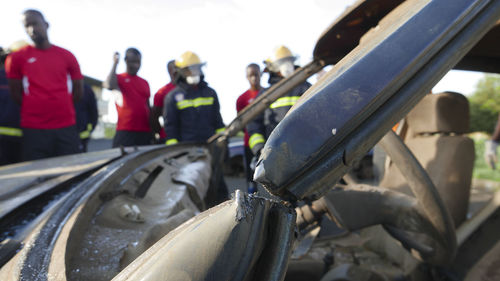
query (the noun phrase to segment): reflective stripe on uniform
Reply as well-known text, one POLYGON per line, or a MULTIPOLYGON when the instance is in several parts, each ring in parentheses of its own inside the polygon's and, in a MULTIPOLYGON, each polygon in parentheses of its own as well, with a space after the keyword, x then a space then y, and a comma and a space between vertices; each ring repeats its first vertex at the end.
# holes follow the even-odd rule
POLYGON ((195 107, 204 106, 213 105, 214 101, 214 98, 212 97, 202 97, 198 98, 190 100, 182 100, 177 102, 177 108, 180 110, 190 107, 195 107))
POLYGON ((164 143, 167 145, 173 145, 178 143, 178 140, 176 139, 169 139, 164 143))
POLYGON ((0 127, 0 135, 4 135, 11 136, 21 137, 22 135, 22 130, 18 128, 4 127, 0 127))
POLYGON ((253 149, 254 146, 260 143, 264 143, 265 141, 264 136, 261 134, 255 133, 257 134, 253 134, 249 139, 249 145, 250 149, 253 149))
POLYGON ((89 138, 92 130, 93 128, 92 124, 90 123, 87 124, 87 129, 84 131, 80 132, 80 138, 83 139, 89 138))
POLYGON ((221 133, 225 131, 225 127, 223 127, 218 129, 217 128, 216 133, 221 133))
POLYGON ((292 106, 296 103, 299 98, 299 96, 290 96, 288 97, 283 97, 278 99, 273 103, 270 106, 270 108, 274 109, 275 108, 288 106, 292 106))

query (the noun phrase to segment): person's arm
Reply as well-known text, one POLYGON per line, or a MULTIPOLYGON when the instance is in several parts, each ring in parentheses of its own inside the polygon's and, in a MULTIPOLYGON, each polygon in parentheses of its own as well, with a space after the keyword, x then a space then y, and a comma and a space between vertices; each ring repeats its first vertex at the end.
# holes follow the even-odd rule
POLYGON ((498 143, 500 140, 500 114, 499 114, 495 128, 495 129, 492 136, 490 140, 485 141, 485 148, 484 155, 486 163, 491 167, 489 168, 495 169, 496 164, 494 164, 498 162, 497 155, 497 151, 498 143))
POLYGON ((103 87, 110 90, 115 90, 115 89, 119 90, 119 88, 117 78, 116 71, 120 56, 118 52, 114 52, 116 53, 113 56, 113 65, 111 70, 108 76, 104 82, 103 80, 103 87))
POLYGON ((224 132, 225 128, 222 117, 220 111, 220 106, 219 102, 218 97, 215 91, 213 91, 214 96, 215 112, 214 111, 215 117, 215 124, 216 132, 214 133, 220 133, 224 132))
POLYGON ((19 104, 20 106, 22 102, 23 92, 22 78, 23 76, 21 68, 22 63, 15 59, 15 53, 7 56, 5 63, 5 71, 6 71, 9 89, 10 94, 15 103, 19 104))
POLYGON ((179 120, 178 116, 179 112, 178 113, 175 97, 176 93, 173 92, 165 96, 164 103, 164 111, 163 113, 165 125, 164 124, 165 131, 167 136, 166 145, 170 145, 175 144, 179 142, 179 120))
POLYGON ((161 126, 159 122, 159 117, 162 116, 164 105, 165 96, 164 95, 162 99, 162 89, 164 88, 161 88, 155 93, 153 101, 153 105, 151 109, 150 120, 151 128, 154 134, 160 134, 161 126))
POLYGON ((88 103, 89 121, 92 126, 92 131, 94 130, 97 124, 98 120, 98 114, 97 101, 95 95, 95 94, 91 88, 92 87, 89 87, 87 88, 88 92, 88 97, 89 95, 88 103))
POLYGON ((12 79, 8 79, 9 90, 12 98, 16 104, 21 105, 22 101, 23 91, 22 80, 12 79))
POLYGON ((154 106, 152 107, 150 103, 150 88, 148 83, 146 81, 147 87, 147 98, 145 102, 148 110, 148 121, 151 131, 152 131, 154 140, 156 140, 155 132, 153 128, 153 116, 152 109, 154 106))
POLYGON ((72 80, 73 88, 73 102, 78 102, 83 96, 83 79, 79 79, 77 80, 72 80))
POLYGON ((67 69, 68 73, 71 78, 72 82, 72 94, 73 102, 78 102, 83 96, 84 87, 83 86, 83 76, 78 62, 76 58, 72 53, 68 51, 68 52, 65 53, 65 57, 67 64, 67 69))
MULTIPOLYGON (((266 113, 261 113, 253 120, 248 123, 246 127, 247 131, 249 135, 249 146, 253 154, 257 156, 259 155, 261 150, 264 146, 265 142, 265 135, 264 114, 266 113)), ((262 93, 260 91, 259 95, 262 93)))
POLYGON ((163 109, 160 107, 153 105, 153 107, 151 109, 151 115, 150 113, 151 118, 150 122, 153 133, 158 134, 160 133, 161 127, 160 123, 159 122, 159 118, 162 114, 163 109))

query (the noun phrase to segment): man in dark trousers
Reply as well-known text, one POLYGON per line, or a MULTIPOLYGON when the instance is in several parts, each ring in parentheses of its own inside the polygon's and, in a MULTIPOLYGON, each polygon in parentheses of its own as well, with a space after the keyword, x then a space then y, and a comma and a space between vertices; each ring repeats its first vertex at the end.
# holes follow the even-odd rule
POLYGON ((42 14, 36 10, 26 10, 23 14, 23 23, 26 31, 35 45, 26 46, 8 56, 5 64, 10 91, 13 98, 21 107, 21 126, 23 133, 23 160, 32 160, 70 154, 79 152, 79 139, 76 127, 76 120, 73 102, 79 100, 83 92, 83 79, 78 62, 72 53, 49 42, 47 32, 49 25, 42 14))
POLYGON ((165 96, 171 91, 175 88, 174 77, 176 69, 174 60, 172 60, 167 63, 167 70, 170 78, 170 82, 165 85, 158 90, 154 96, 153 106, 151 110, 151 124, 153 131, 155 134, 155 138, 158 137, 158 143, 164 143, 166 139, 166 134, 164 130, 163 126, 160 125, 159 118, 163 113, 164 104, 165 96))
MULTIPOLYGON (((261 73, 259 65, 252 63, 247 66, 246 71, 246 76, 248 81, 250 85, 250 88, 238 97, 236 104, 236 109, 238 113, 251 103, 252 103, 262 89, 260 82, 261 77, 261 73)), ((244 133, 244 165, 247 182, 248 193, 253 193, 257 191, 255 182, 251 179, 253 178, 252 171, 250 167, 250 163, 253 155, 249 147, 249 136, 247 131, 245 128, 244 133)))
MULTIPOLYGON (((300 97, 311 85, 307 82, 303 82, 291 90, 284 96, 278 99, 267 108, 264 113, 259 116, 247 125, 247 129, 250 137, 249 140, 249 146, 256 158, 258 158, 266 140, 270 134, 278 124, 284 117, 288 111, 297 101, 300 97)), ((273 85, 281 80, 290 76, 298 66, 294 64, 296 58, 288 48, 284 46, 280 46, 275 51, 272 57, 265 61, 267 71, 269 72, 269 84, 273 85)), ((262 91, 258 94, 260 95, 266 91, 262 91)))
POLYGON ((136 48, 128 48, 125 53, 126 72, 117 75, 116 70, 119 60, 119 54, 115 53, 113 59, 113 65, 110 73, 102 85, 109 90, 116 90, 117 97, 116 104, 118 119, 115 136, 113 140, 113 147, 147 145, 152 144, 153 137, 150 126, 150 107, 149 103, 150 89, 148 82, 137 75, 140 68, 142 55, 136 48))
POLYGON ((84 92, 83 96, 80 101, 75 103, 76 119, 77 123, 77 127, 81 143, 80 147, 82 152, 87 152, 88 148, 88 143, 90 139, 90 135, 97 125, 98 117, 97 101, 96 100, 95 94, 92 89, 89 85, 84 83, 84 92))

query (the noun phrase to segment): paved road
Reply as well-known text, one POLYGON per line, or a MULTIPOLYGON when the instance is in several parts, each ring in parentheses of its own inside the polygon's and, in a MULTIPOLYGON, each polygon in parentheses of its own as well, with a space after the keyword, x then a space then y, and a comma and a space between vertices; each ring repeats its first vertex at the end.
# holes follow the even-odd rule
POLYGON ((90 139, 89 143, 88 144, 88 150, 89 152, 98 151, 104 150, 112 148, 112 139, 106 139, 102 138, 104 139, 90 139))

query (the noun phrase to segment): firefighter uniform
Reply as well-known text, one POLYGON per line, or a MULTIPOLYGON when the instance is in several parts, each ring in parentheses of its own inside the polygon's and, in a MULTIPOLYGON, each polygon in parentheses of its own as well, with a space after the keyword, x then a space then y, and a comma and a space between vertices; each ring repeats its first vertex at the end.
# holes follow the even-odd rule
POLYGON ((5 71, 4 69, 0 69, 0 143, 0 165, 13 164, 21 161, 21 149, 22 131, 20 127, 20 116, 19 107, 11 98, 9 93, 5 71))
MULTIPOLYGON (((290 108, 297 102, 300 97, 311 85, 307 82, 303 82, 288 92, 286 95, 279 98, 275 101, 260 115, 247 125, 247 130, 250 136, 249 141, 249 146, 253 154, 258 157, 260 152, 263 147, 266 140, 277 125, 283 119, 290 108)), ((284 78, 290 77, 298 66, 294 64, 297 57, 293 55, 288 47, 281 45, 275 49, 271 57, 265 60, 266 69, 269 73, 269 84, 274 85, 284 78)), ((265 91, 258 94, 262 95, 265 91)))
MULTIPOLYGON (((269 106, 266 110, 247 125, 247 130, 250 136, 249 141, 249 146, 255 156, 257 155, 264 145, 265 141, 273 130, 284 117, 288 111, 297 101, 300 97, 311 85, 308 81, 303 83, 295 87, 284 96, 278 99, 269 106)), ((274 84, 281 79, 274 77, 270 79, 270 84, 274 84)), ((259 93, 259 96, 266 92, 264 91, 259 93)))
POLYGON ((211 88, 202 80, 196 87, 188 86, 184 81, 179 81, 176 88, 169 94, 165 97, 164 108, 165 130, 167 137, 166 145, 174 144, 181 141, 194 141, 203 142, 213 135, 224 130, 224 126, 220 112, 220 106, 216 92, 211 88))
MULTIPOLYGON (((167 137, 166 145, 170 145, 180 142, 192 141, 197 142, 206 142, 211 136, 224 130, 224 126, 220 112, 220 106, 216 92, 204 81, 203 73, 201 69, 204 64, 196 54, 190 51, 186 51, 174 62, 177 69, 175 76, 175 82, 176 88, 169 93, 165 98, 164 109, 165 130, 167 137)), ((224 157, 221 151, 217 151, 221 154, 213 154, 212 173, 210 184, 205 200, 209 206, 213 206, 228 199, 228 191, 223 176, 220 161, 224 157)))
POLYGON ((80 148, 82 152, 87 152, 88 143, 90 139, 90 135, 95 128, 97 124, 98 118, 98 113, 97 102, 94 91, 92 89, 88 84, 84 84, 84 92, 82 98, 77 102, 75 104, 76 122, 81 142, 80 148))

